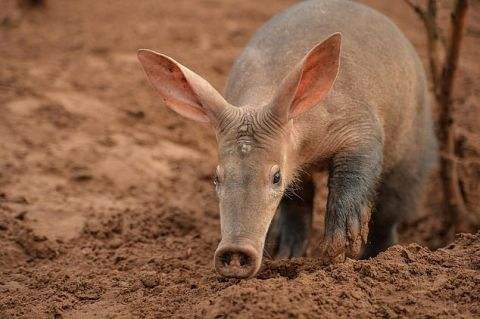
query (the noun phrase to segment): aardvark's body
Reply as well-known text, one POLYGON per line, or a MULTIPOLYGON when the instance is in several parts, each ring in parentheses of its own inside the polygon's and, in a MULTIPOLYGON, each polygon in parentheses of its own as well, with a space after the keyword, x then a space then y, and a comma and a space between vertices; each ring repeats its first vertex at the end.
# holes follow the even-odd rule
POLYGON ((259 269, 265 244, 271 255, 279 257, 299 256, 304 253, 311 223, 314 189, 310 176, 314 170, 327 166, 329 173, 324 251, 331 258, 345 255, 357 258, 364 246, 364 257, 374 256, 395 242, 395 228, 402 217, 415 211, 428 173, 436 158, 436 143, 433 133, 425 73, 414 48, 392 22, 374 10, 351 1, 335 0, 304 1, 271 19, 255 35, 235 64, 230 74, 224 98, 199 76, 168 57, 146 50, 139 51, 139 58, 147 74, 167 105, 188 118, 211 123, 215 128, 219 145, 219 162, 216 186, 220 202, 222 240, 216 253, 215 264, 218 271, 224 276, 245 277, 254 275, 259 269), (372 226, 368 235, 368 225, 372 206, 372 226))

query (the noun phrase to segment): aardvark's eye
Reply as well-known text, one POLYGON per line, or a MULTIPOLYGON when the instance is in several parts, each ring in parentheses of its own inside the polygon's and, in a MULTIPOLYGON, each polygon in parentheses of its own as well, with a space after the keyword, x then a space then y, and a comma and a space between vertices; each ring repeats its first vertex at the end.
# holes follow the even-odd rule
POLYGON ((281 175, 279 169, 278 172, 277 170, 273 176, 273 184, 279 184, 281 180, 281 175))

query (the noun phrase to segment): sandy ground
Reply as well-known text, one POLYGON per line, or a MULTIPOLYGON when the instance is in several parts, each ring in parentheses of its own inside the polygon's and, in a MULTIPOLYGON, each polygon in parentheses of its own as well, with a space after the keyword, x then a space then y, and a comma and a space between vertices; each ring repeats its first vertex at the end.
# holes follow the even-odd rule
MULTIPOLYGON (((318 196, 314 239, 308 257, 287 261, 268 261, 257 278, 246 280, 223 279, 214 272, 212 263, 213 253, 220 238, 218 208, 211 181, 216 162, 214 134, 208 127, 184 120, 161 106, 155 93, 147 83, 136 58, 137 48, 151 48, 173 56, 199 73, 221 90, 234 59, 259 25, 295 1, 215 0, 71 1, 49 0, 46 8, 36 10, 18 9, 14 0, 4 0, 0 6, 0 318, 201 318, 414 317, 480 317, 480 233, 445 236, 440 206, 438 177, 434 174, 422 215, 402 226, 401 243, 376 258, 365 261, 347 260, 344 264, 322 265, 316 248, 321 236, 324 195, 318 196)), ((479 156, 472 147, 480 133, 480 62, 480 4, 472 2, 457 84, 455 101, 467 151, 472 156, 479 156)), ((364 1, 390 16, 414 43, 425 62, 425 39, 419 19, 400 1, 364 1)), ((480 168, 476 164, 462 166, 461 172, 472 213, 480 206, 480 168)), ((318 189, 325 195, 325 188, 320 177, 318 189)))

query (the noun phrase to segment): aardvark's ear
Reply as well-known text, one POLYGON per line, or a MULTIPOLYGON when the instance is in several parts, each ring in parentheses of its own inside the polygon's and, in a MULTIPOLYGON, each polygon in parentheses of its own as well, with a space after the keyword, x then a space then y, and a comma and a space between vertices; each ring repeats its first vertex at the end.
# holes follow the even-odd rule
POLYGON ((335 33, 328 38, 311 49, 301 61, 290 72, 283 80, 271 104, 272 112, 285 121, 296 117, 319 103, 329 92, 332 87, 338 73, 341 41, 341 33, 335 33))
POLYGON ((225 99, 204 79, 184 66, 167 56, 150 50, 142 49, 138 51, 138 58, 151 84, 156 88, 164 102, 167 106, 181 115, 190 119, 201 122, 215 122, 218 116, 225 108, 229 106, 225 99))

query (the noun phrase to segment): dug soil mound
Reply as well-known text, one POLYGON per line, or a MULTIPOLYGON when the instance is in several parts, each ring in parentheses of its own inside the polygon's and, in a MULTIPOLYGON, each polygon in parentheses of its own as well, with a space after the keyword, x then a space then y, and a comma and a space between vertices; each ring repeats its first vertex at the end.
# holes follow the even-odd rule
MULTIPOLYGON (((324 177, 319 176, 315 229, 307 257, 286 261, 267 261, 256 278, 245 280, 224 279, 213 271, 213 253, 220 238, 217 202, 211 181, 216 164, 215 138, 208 127, 186 121, 164 108, 148 84, 135 56, 137 48, 151 48, 173 56, 221 88, 231 64, 256 28, 278 11, 295 2, 290 0, 272 1, 155 0, 114 2, 89 0, 77 1, 48 0, 45 7, 18 6, 17 0, 4 0, 0 5, 0 318, 232 318, 389 317, 480 317, 480 234, 459 234, 455 237, 445 231, 437 176, 433 175, 422 213, 401 226, 401 243, 373 259, 325 266, 317 249, 322 237, 322 221, 325 193, 324 177)), ((459 72, 456 104, 459 110, 458 119, 466 135, 465 144, 474 143, 468 136, 478 136, 479 97, 480 4, 472 2, 459 72)), ((365 1, 391 17, 414 43, 425 62, 425 40, 421 23, 402 1, 372 1, 365 1)), ((480 191, 478 167, 471 165, 460 170, 473 213, 480 191)))

